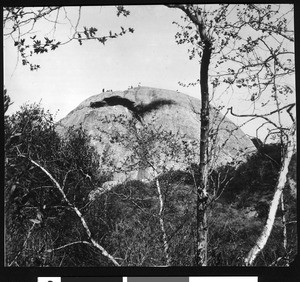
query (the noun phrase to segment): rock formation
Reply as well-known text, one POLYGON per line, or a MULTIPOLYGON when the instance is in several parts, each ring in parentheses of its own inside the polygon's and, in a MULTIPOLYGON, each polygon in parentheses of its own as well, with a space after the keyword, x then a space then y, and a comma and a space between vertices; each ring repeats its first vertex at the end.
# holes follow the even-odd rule
MULTIPOLYGON (((156 128, 158 132, 169 132, 175 136, 179 140, 192 143, 199 142, 200 130, 200 100, 189 96, 180 92, 146 87, 137 87, 122 91, 104 92, 86 99, 57 124, 57 131, 62 134, 71 126, 81 126, 92 136, 92 143, 97 149, 102 159, 106 158, 110 158, 115 167, 114 176, 115 180, 152 178, 163 170, 154 171, 150 165, 146 158, 140 162, 144 165, 138 169, 133 166, 132 171, 122 172, 122 167, 125 162, 130 162, 130 157, 131 153, 117 142, 111 142, 111 136, 120 132, 125 135, 127 130, 120 120, 128 121, 132 120, 132 126, 138 130, 143 127, 156 128), (131 100, 137 105, 145 105, 157 100, 162 100, 174 101, 146 114, 143 118, 143 122, 135 121, 131 111, 121 105, 117 105, 108 107, 92 108, 90 104, 113 96, 119 96, 131 100), (116 118, 121 117, 118 123, 116 118)), ((234 124, 227 118, 221 115, 216 109, 212 108, 211 113, 213 124, 211 134, 218 132, 217 137, 215 142, 211 141, 211 148, 214 148, 213 161, 214 165, 221 165, 230 162, 237 162, 245 160, 246 155, 256 150, 251 140, 234 124)), ((187 166, 186 162, 177 159, 174 161, 166 160, 165 168, 183 169, 187 166)), ((197 156, 195 156, 194 163, 197 163, 197 156)), ((105 159, 103 162, 103 170, 105 166, 105 159)), ((108 165, 105 169, 109 170, 108 165)))

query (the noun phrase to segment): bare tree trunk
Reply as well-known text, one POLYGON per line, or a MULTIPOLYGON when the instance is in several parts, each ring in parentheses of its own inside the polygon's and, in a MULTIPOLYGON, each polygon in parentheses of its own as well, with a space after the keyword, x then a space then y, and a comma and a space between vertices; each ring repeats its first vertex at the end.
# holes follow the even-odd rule
POLYGON ((199 188, 198 187, 197 196, 197 246, 196 261, 196 265, 199 266, 207 266, 207 237, 208 231, 207 222, 206 207, 208 197, 202 192, 199 192, 199 188))
POLYGON ((286 212, 285 208, 283 192, 281 195, 281 205, 282 215, 283 233, 283 245, 285 252, 286 255, 285 256, 286 261, 285 265, 288 266, 289 266, 289 259, 287 249, 287 234, 286 217, 285 212, 286 212))
POLYGON ((247 256, 245 260, 245 265, 251 266, 258 255, 262 251, 266 244, 272 230, 274 223, 276 214, 280 201, 282 193, 286 183, 288 170, 289 165, 292 157, 295 150, 295 138, 294 133, 295 135, 294 128, 291 133, 290 138, 287 142, 284 158, 276 188, 274 196, 270 206, 268 218, 266 223, 261 234, 256 243, 250 251, 247 256))
POLYGON ((207 27, 205 24, 205 14, 198 8, 192 5, 187 5, 167 4, 168 7, 181 9, 187 16, 195 26, 200 37, 199 48, 203 50, 201 58, 200 66, 201 110, 201 121, 200 144, 200 161, 199 165, 200 175, 200 183, 197 189, 197 248, 195 261, 197 266, 207 266, 207 221, 206 212, 208 196, 207 192, 208 178, 208 147, 209 135, 208 137, 210 116, 209 115, 209 100, 208 77, 208 73, 212 51, 212 40, 208 33, 207 27))
POLYGON ((208 153, 209 137, 208 135, 210 122, 209 109, 209 101, 208 78, 208 72, 210 61, 212 49, 211 48, 211 43, 207 37, 203 30, 204 28, 202 24, 199 28, 199 33, 203 34, 203 41, 204 45, 200 69, 200 77, 201 99, 201 121, 200 144, 200 161, 199 165, 200 175, 200 181, 199 185, 197 189, 197 243, 196 266, 207 266, 207 219, 206 212, 208 196, 207 192, 208 188, 208 153))
POLYGON ((158 191, 160 204, 159 217, 160 224, 163 235, 163 238, 164 250, 167 262, 167 266, 170 266, 171 264, 171 259, 169 253, 169 245, 167 239, 163 217, 163 210, 164 208, 162 195, 159 181, 157 178, 156 183, 157 189, 158 191))

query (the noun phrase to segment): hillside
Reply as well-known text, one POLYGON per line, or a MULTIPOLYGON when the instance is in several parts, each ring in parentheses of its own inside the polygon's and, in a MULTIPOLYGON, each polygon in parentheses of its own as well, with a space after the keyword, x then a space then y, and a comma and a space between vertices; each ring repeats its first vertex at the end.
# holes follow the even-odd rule
MULTIPOLYGON (((90 267, 119 265, 152 267, 165 266, 195 266, 195 253, 197 242, 197 189, 199 182, 199 169, 197 165, 198 141, 193 129, 187 130, 184 125, 170 122, 180 115, 183 122, 188 126, 187 116, 197 115, 174 95, 161 107, 145 114, 140 110, 140 120, 131 116, 135 114, 131 107, 112 106, 93 109, 87 100, 70 114, 70 128, 62 139, 57 132, 59 126, 54 126, 52 116, 38 105, 29 105, 6 122, 6 167, 5 188, 6 238, 6 261, 8 266, 37 266, 90 267), (9 143, 21 127, 23 131, 20 137, 9 143), (127 181, 112 181, 112 176, 119 180, 122 172, 127 181), (97 244, 104 248, 113 258, 105 255, 97 244), (121 170, 116 170, 116 162, 122 163, 121 170), (91 143, 91 137, 93 145, 102 152, 100 157, 91 143), (90 123, 86 123, 84 111, 90 118, 90 123), (147 176, 152 178, 142 182, 147 176), (74 124, 76 118, 81 121, 74 124), (184 166, 190 169, 183 170, 184 166)), ((282 148, 280 144, 266 144, 258 146, 256 152, 245 155, 236 153, 232 148, 249 152, 245 147, 235 145, 236 135, 224 135, 231 127, 234 133, 240 133, 231 122, 216 114, 214 128, 220 128, 217 142, 210 145, 217 150, 215 166, 209 173, 208 189, 209 203, 207 210, 208 229, 207 250, 209 266, 242 266, 247 254, 255 244, 265 225, 281 167, 282 148), (238 166, 228 158, 232 152, 231 160, 245 160, 238 166), (219 165, 227 160, 231 162, 225 165, 219 165), (227 156, 221 148, 228 149, 227 156), (217 120, 222 121, 219 127, 217 120)), ((287 185, 283 191, 284 206, 279 204, 271 234, 266 245, 255 261, 255 266, 287 266, 292 264, 297 253, 296 157, 295 153, 290 165, 287 185)), ((145 102, 137 102, 133 109, 144 109, 150 106, 145 102)), ((109 91, 91 99, 102 103, 103 96, 113 94, 109 91)), ((64 133, 68 127, 60 125, 60 133, 64 133)), ((158 96, 151 105, 162 99, 158 96)))
MULTIPOLYGON (((94 109, 90 107, 90 103, 103 100, 105 98, 117 95, 129 99, 137 104, 142 104, 144 105, 159 99, 171 100, 175 103, 171 105, 166 105, 144 116, 144 124, 136 123, 135 127, 140 130, 150 128, 158 132, 169 132, 175 137, 186 141, 190 144, 199 142, 200 130, 200 100, 179 92, 148 87, 137 87, 125 91, 103 92, 100 94, 92 96, 81 103, 64 118, 57 123, 57 131, 62 134, 71 126, 77 127, 82 126, 92 137, 92 143, 97 149, 101 157, 108 153, 116 167, 120 168, 125 161, 131 154, 128 149, 123 146, 119 143, 112 142, 109 135, 118 134, 127 130, 121 123, 116 122, 116 117, 129 121, 132 117, 131 112, 126 108, 122 106, 103 107, 94 109)), ((211 116, 213 123, 213 129, 219 128, 216 143, 211 146, 215 148, 214 161, 216 165, 224 164, 234 161, 243 161, 247 154, 256 150, 251 140, 228 119, 223 117, 212 107, 211 116)), ((141 174, 139 169, 134 168, 131 172, 125 174, 120 172, 115 174, 115 179, 139 179, 141 174)), ((187 166, 183 155, 181 160, 177 159, 175 163, 166 160, 166 168, 183 169, 187 166)), ((153 174, 150 167, 143 167, 144 173, 142 173, 144 178, 153 179, 153 174)), ((197 164, 197 156, 193 161, 197 164)))

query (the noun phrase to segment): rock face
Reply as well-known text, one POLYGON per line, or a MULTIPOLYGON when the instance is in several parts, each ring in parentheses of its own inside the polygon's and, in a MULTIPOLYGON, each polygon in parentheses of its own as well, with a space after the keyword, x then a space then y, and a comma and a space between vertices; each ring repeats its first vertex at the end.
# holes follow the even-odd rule
MULTIPOLYGON (((62 134, 71 126, 82 126, 91 135, 93 144, 101 156, 108 155, 117 167, 121 168, 127 158, 132 154, 123 146, 110 140, 109 135, 119 131, 125 133, 126 129, 114 119, 121 116, 123 120, 129 120, 133 119, 132 114, 128 109, 120 105, 92 109, 89 103, 103 100, 104 98, 117 95, 129 99, 137 104, 147 104, 159 99, 171 100, 175 102, 169 105, 165 105, 145 115, 142 123, 136 121, 134 126, 138 129, 150 127, 174 134, 178 140, 183 139, 187 142, 199 143, 200 131, 200 100, 179 92, 147 87, 138 87, 123 91, 105 92, 91 97, 85 100, 57 124, 57 131, 62 134)), ((223 116, 216 110, 212 107, 211 111, 212 125, 212 129, 211 133, 218 132, 215 142, 211 141, 211 146, 214 150, 214 165, 220 165, 230 162, 243 161, 246 155, 256 150, 251 140, 227 118, 223 116)), ((144 162, 144 167, 140 169, 133 168, 130 173, 114 172, 114 179, 117 180, 150 178, 154 177, 153 169, 144 162)), ((186 166, 186 162, 177 160, 173 163, 168 159, 166 166, 167 168, 184 169, 186 166)), ((197 156, 195 156, 195 163, 197 163, 197 156)), ((155 171, 156 174, 161 171, 155 171)))

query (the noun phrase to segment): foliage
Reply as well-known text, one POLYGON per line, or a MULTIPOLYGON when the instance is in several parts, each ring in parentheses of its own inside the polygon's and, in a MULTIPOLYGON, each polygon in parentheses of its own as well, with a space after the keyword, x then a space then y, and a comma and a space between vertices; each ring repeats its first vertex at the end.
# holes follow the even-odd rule
MULTIPOLYGON (((295 70, 290 57, 293 52, 288 49, 286 42, 294 42, 293 31, 289 22, 288 15, 292 14, 293 6, 285 6, 265 4, 240 4, 236 5, 224 4, 212 5, 211 8, 207 8, 203 5, 187 5, 183 8, 180 7, 184 5, 168 5, 168 6, 182 9, 201 16, 214 47, 213 53, 215 58, 212 63, 217 76, 214 76, 213 85, 218 86, 221 81, 230 84, 237 83, 237 87, 249 87, 255 100, 268 87, 273 85, 272 81, 274 73, 271 71, 273 63, 278 69, 276 75, 286 75, 295 70), (266 49, 270 56, 260 56, 266 49), (271 47, 275 43, 276 48, 271 47)), ((177 44, 187 44, 189 48, 190 59, 194 59, 196 55, 202 56, 203 43, 200 39, 199 31, 197 31, 197 26, 191 25, 192 19, 187 12, 182 16, 184 24, 172 22, 178 26, 180 30, 176 33, 175 37, 177 44)))
MULTIPOLYGON (((213 202, 208 214, 209 231, 208 246, 208 265, 213 266, 242 266, 244 257, 255 242, 265 222, 269 203, 274 189, 274 180, 277 176, 280 165, 270 167, 270 159, 265 155, 258 152, 236 170, 222 167, 227 177, 229 172, 235 176, 217 200, 213 202), (257 181, 257 175, 259 170, 265 171, 257 181)), ((111 252, 123 259, 122 265, 156 266, 165 264, 163 249, 162 235, 159 225, 158 219, 159 201, 155 186, 155 180, 147 184, 140 181, 132 181, 116 186, 96 200, 95 205, 98 209, 96 218, 107 223, 105 241, 111 252)), ((173 266, 189 266, 194 264, 195 244, 196 236, 195 231, 196 221, 195 217, 196 201, 193 179, 188 172, 180 171, 170 171, 159 176, 164 202, 164 210, 163 214, 173 266)), ((283 237, 280 211, 277 215, 276 222, 267 246, 257 260, 255 264, 259 266, 274 265, 282 265, 288 257, 280 243, 283 237)), ((296 231, 295 224, 291 223, 288 227, 288 254, 291 262, 296 254, 296 231)), ((296 214, 295 200, 286 194, 287 216, 289 222, 294 222, 296 214)), ((267 146, 271 148, 268 155, 276 156, 280 155, 280 145, 275 144, 267 146)))
POLYGON ((108 249, 118 257, 122 258, 122 265, 127 266, 149 266, 154 265, 160 262, 162 255, 162 249, 160 239, 157 235, 159 234, 159 229, 156 205, 157 201, 152 189, 147 189, 148 186, 139 181, 133 181, 122 185, 119 185, 107 193, 95 203, 99 213, 99 217, 106 223, 107 233, 104 240, 108 249))
MULTIPOLYGON (((110 31, 108 35, 101 35, 97 32, 99 28, 93 27, 79 26, 82 10, 84 7, 79 6, 77 10, 77 15, 76 20, 72 21, 72 17, 68 15, 73 13, 72 7, 53 6, 49 7, 3 7, 3 21, 4 37, 12 39, 15 47, 16 47, 21 58, 23 66, 28 66, 31 71, 40 69, 40 65, 31 62, 31 56, 45 53, 56 50, 59 47, 73 41, 77 41, 81 46, 85 40, 96 40, 104 45, 108 40, 122 36, 129 32, 130 33, 134 32, 133 28, 126 29, 121 26, 121 31, 117 32, 110 31), (58 25, 63 23, 69 26, 72 33, 71 37, 64 40, 64 42, 58 41, 54 37, 50 38, 48 36, 40 37, 35 34, 34 36, 30 36, 30 34, 38 30, 41 23, 51 24, 52 31, 56 31, 58 25)), ((116 14, 118 17, 122 14, 125 18, 130 15, 130 11, 120 5, 116 7, 116 14)))
MULTIPOLYGON (((281 148, 280 144, 266 144, 259 151, 248 158, 248 161, 239 166, 238 169, 222 167, 212 175, 214 185, 218 180, 224 178, 231 179, 217 202, 213 206, 211 210, 211 217, 212 221, 209 234, 210 235, 209 242, 210 263, 213 265, 243 265, 243 258, 255 242, 262 229, 267 218, 269 208, 269 204, 272 199, 280 170, 281 148)), ((291 197, 289 189, 285 189, 284 194, 286 209, 285 214, 287 222, 288 242, 287 250, 285 251, 282 244, 283 240, 283 224, 281 221, 282 211, 278 210, 274 228, 268 242, 264 250, 257 259, 256 265, 273 265, 284 266, 287 261, 291 262, 294 258, 296 254, 297 236, 297 231, 295 225, 296 218, 295 199, 291 197)))
POLYGON ((6 264, 14 266, 46 266, 63 264, 72 266, 83 259, 82 253, 94 253, 86 246, 72 246, 54 254, 51 250, 69 243, 79 241, 86 236, 78 219, 74 213, 69 210, 61 196, 46 175, 37 167, 33 166, 29 159, 35 160, 50 172, 60 182, 69 200, 86 214, 88 199, 88 192, 108 179, 108 176, 101 175, 99 168, 99 159, 94 148, 89 145, 89 138, 81 128, 69 130, 65 138, 60 137, 56 132, 51 114, 43 109, 37 104, 22 106, 20 110, 11 116, 6 118, 5 129, 5 197, 6 229, 6 264), (85 249, 80 253, 72 254, 75 248, 85 249))
MULTIPOLYGON (((248 113, 238 115, 231 110, 232 115, 240 117, 256 118, 263 119, 264 123, 256 131, 268 128, 269 132, 266 138, 287 134, 288 127, 295 122, 295 118, 291 111, 295 104, 290 102, 295 100, 291 96, 295 93, 293 85, 295 69, 294 58, 294 46, 293 5, 267 4, 233 4, 207 5, 191 5, 167 4, 167 7, 181 9, 184 13, 181 21, 173 22, 179 29, 175 36, 176 43, 187 45, 190 60, 197 59, 202 65, 205 43, 202 35, 206 34, 212 45, 212 52, 209 71, 210 95, 215 102, 227 92, 232 93, 236 92, 239 96, 243 95, 245 100, 249 102, 248 113), (272 115, 278 113, 278 120, 272 115), (286 115, 285 124, 281 123, 286 115), (286 112, 281 111, 286 108, 286 112)), ((195 82, 186 83, 178 82, 183 86, 193 86, 200 83, 200 78, 195 82)))
POLYGON ((229 202, 236 202, 237 199, 244 207, 257 200, 256 204, 259 205, 264 201, 266 205, 269 199, 261 198, 262 195, 271 196, 274 190, 276 184, 281 163, 281 148, 280 144, 268 144, 256 153, 248 157, 247 162, 243 163, 236 169, 232 167, 228 170, 226 167, 222 168, 219 168, 219 173, 215 172, 214 178, 216 183, 217 179, 217 176, 222 175, 223 179, 226 175, 227 178, 234 176, 225 190, 221 187, 224 191, 222 197, 229 202))
MULTIPOLYGON (((93 237, 119 260, 122 266, 161 266, 166 264, 163 248, 162 231, 159 224, 159 196, 154 182, 128 181, 116 186, 96 197, 93 202, 88 199, 89 192, 96 189, 109 179, 109 175, 102 175, 99 166, 99 158, 89 143, 89 138, 81 128, 71 128, 64 138, 57 135, 50 113, 42 109, 39 104, 23 106, 16 114, 6 118, 5 125, 6 136, 5 197, 6 229, 6 263, 13 266, 110 266, 109 262, 96 250, 90 246, 79 242, 86 240, 86 235, 77 217, 65 204, 51 182, 38 168, 34 167, 24 156, 34 158, 49 170, 62 185, 69 200, 80 209, 89 224, 93 237)), ((276 144, 269 144, 252 156, 235 170, 230 167, 219 168, 212 176, 212 183, 217 183, 218 179, 231 179, 217 201, 213 202, 208 217, 209 228, 208 263, 213 266, 240 265, 245 254, 254 243, 265 222, 268 202, 272 194, 280 166, 280 146, 276 144), (249 207, 253 207, 259 215, 249 216, 249 207)), ((164 202, 163 214, 172 265, 189 266, 194 264, 195 249, 196 203, 195 183, 198 177, 195 165, 191 170, 183 171, 167 170, 158 177, 164 202)), ((288 245, 287 254, 278 242, 282 236, 282 225, 279 212, 271 237, 264 251, 256 261, 256 265, 284 265, 285 259, 293 259, 297 248, 295 223, 296 217, 296 205, 294 199, 287 192, 285 196, 287 209, 286 214, 288 221, 288 245)))
POLYGON ((235 208, 226 203, 216 203, 213 209, 211 209, 209 229, 208 249, 209 255, 209 264, 215 266, 242 266, 244 256, 249 248, 253 245, 263 224, 261 221, 256 218, 251 219, 247 218, 245 210, 235 208))
POLYGON ((136 170, 139 171, 139 180, 143 180, 151 179, 156 176, 169 171, 170 170, 175 169, 176 163, 181 163, 188 167, 191 160, 195 160, 198 154, 196 141, 189 141, 185 139, 185 136, 181 136, 166 129, 161 125, 157 126, 155 114, 146 124, 139 124, 135 118, 128 119, 128 118, 121 114, 122 115, 111 115, 111 119, 106 117, 102 119, 103 124, 109 123, 109 130, 99 129, 107 138, 109 145, 117 144, 125 149, 128 154, 119 169, 124 172, 128 172, 136 170))
MULTIPOLYGON (((110 176, 101 174, 97 155, 89 145, 89 138, 82 129, 70 129, 65 140, 58 136, 50 114, 35 104, 25 106, 13 116, 5 118, 5 203, 7 234, 7 264, 19 266, 80 266, 110 265, 99 253, 82 243, 86 236, 78 219, 66 206, 48 178, 28 160, 33 159, 52 173, 61 184, 71 202, 78 207, 92 225, 92 235, 124 265, 158 266, 165 265, 162 237, 158 216, 159 204, 154 183, 128 182, 115 187, 101 195, 93 202, 89 202, 88 193, 100 187, 110 176), (59 247, 71 243, 66 247, 59 247)), ((263 118, 266 122, 256 130, 267 124, 273 126, 268 135, 278 134, 283 144, 289 128, 282 125, 280 116, 284 108, 294 124, 294 119, 290 112, 295 104, 283 104, 294 91, 283 79, 294 73, 293 31, 288 18, 293 10, 290 5, 284 13, 279 5, 235 5, 223 4, 208 11, 204 6, 182 5, 168 5, 184 10, 183 25, 178 24, 181 31, 176 34, 177 44, 189 43, 189 58, 206 58, 206 71, 211 63, 214 76, 210 81, 214 94, 217 86, 226 85, 231 89, 247 89, 249 101, 256 111, 259 103, 261 111, 273 107, 269 112, 235 115, 241 117, 263 118), (268 116, 278 113, 278 119, 275 123, 268 116)), ((209 242, 208 249, 210 265, 241 265, 246 252, 254 245, 266 218, 281 164, 281 147, 275 144, 261 146, 256 154, 249 157, 248 161, 236 168, 225 166, 213 172, 210 179, 211 186, 219 200, 210 203, 211 207, 208 217, 209 242)), ((196 222, 192 219, 196 214, 194 184, 198 185, 200 176, 191 169, 192 178, 186 178, 184 173, 171 171, 166 166, 165 159, 173 160, 182 152, 186 155, 188 145, 178 143, 171 133, 151 127, 137 127, 131 119, 128 124, 122 118, 118 121, 127 131, 110 132, 111 142, 120 142, 132 151, 129 163, 143 169, 150 164, 161 183, 165 208, 163 213, 173 265, 193 265, 196 222)), ((21 32, 22 27, 32 24, 32 30, 37 21, 59 11, 63 7, 45 7, 27 11, 22 7, 4 8, 4 36, 11 36, 21 56, 23 65, 29 65, 31 70, 38 69, 38 65, 31 64, 27 59, 34 54, 42 54, 56 49, 63 44, 51 38, 28 37, 30 31, 21 32)), ((282 239, 282 225, 280 218, 282 211, 278 211, 274 227, 268 243, 256 261, 257 265, 284 265, 283 261, 293 259, 297 245, 295 238, 296 230, 292 222, 296 220, 296 208, 292 197, 285 191, 288 225, 288 246, 285 250, 277 241, 282 239)), ((106 36, 97 36, 98 28, 85 26, 81 31, 75 23, 74 34, 68 42, 75 39, 81 45, 84 40, 96 40, 103 44, 109 39, 124 35, 127 31, 122 26, 120 34, 111 32, 106 36)), ((117 16, 130 14, 121 6, 117 6, 117 16)), ((4 93, 5 111, 10 103, 8 96, 4 93)), ((80 20, 81 6, 77 13, 80 20)), ((208 76, 201 68, 201 75, 208 76)), ((208 87, 202 93, 208 94, 208 87)), ((202 117, 209 117, 203 111, 202 117)), ((206 163, 204 158, 200 164, 206 163)), ((200 152, 206 154, 206 149, 200 152)))

